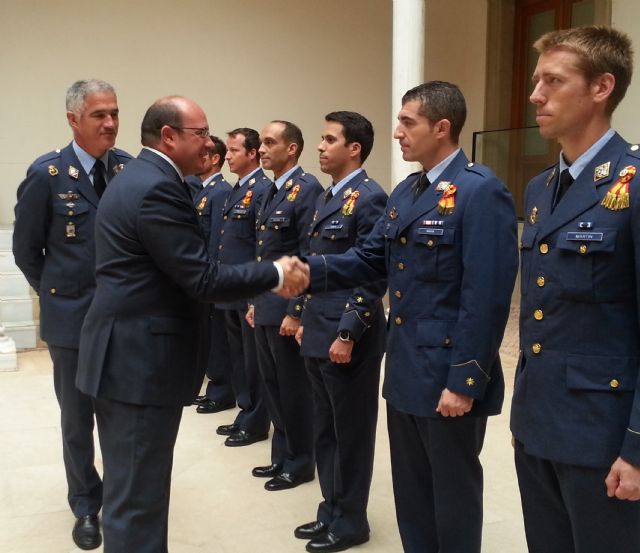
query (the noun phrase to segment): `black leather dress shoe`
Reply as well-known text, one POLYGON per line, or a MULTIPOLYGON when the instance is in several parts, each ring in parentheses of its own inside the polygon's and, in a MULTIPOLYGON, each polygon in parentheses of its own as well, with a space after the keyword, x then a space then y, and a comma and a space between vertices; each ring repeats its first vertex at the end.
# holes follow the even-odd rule
POLYGON ((192 403, 194 405, 201 405, 205 403, 209 400, 206 395, 200 395, 196 397, 192 403))
POLYGON ((312 521, 314 522, 307 523, 297 527, 294 531, 294 537, 301 539, 312 540, 320 537, 324 537, 327 533, 328 529, 327 525, 322 522, 318 521, 312 521))
POLYGON ((276 464, 272 464, 267 466, 259 466, 252 469, 252 476, 260 478, 272 478, 278 475, 281 471, 281 466, 276 464))
POLYGON ((225 440, 224 445, 230 447, 238 447, 250 445, 257 442, 265 440, 268 438, 268 433, 258 434, 260 433, 253 433, 247 432, 243 430, 239 430, 234 434, 230 436, 225 440))
POLYGON ((344 551, 352 547, 369 541, 369 533, 358 537, 348 537, 342 538, 335 535, 331 532, 328 532, 324 537, 320 537, 309 542, 306 546, 306 550, 309 552, 319 552, 324 553, 344 551))
POLYGON ((239 431, 239 426, 234 423, 226 425, 220 425, 216 430, 216 434, 226 436, 230 436, 234 434, 239 431))
POLYGON ((265 483, 265 489, 269 491, 279 491, 294 488, 303 483, 311 481, 315 478, 313 474, 306 476, 297 476, 289 473, 283 472, 273 478, 265 483))
POLYGON ((197 413, 204 414, 215 413, 229 409, 235 408, 235 402, 221 402, 210 400, 205 401, 207 402, 202 402, 196 409, 197 413))
POLYGON ((98 548, 102 543, 102 537, 100 531, 99 521, 97 515, 88 515, 77 518, 72 533, 72 537, 75 544, 82 550, 89 550, 98 548))

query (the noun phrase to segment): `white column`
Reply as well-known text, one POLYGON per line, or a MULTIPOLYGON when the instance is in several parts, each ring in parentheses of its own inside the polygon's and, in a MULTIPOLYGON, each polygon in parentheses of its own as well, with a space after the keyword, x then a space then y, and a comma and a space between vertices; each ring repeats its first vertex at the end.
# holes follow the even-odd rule
MULTIPOLYGON (((401 106, 401 98, 407 90, 423 82, 424 78, 424 28, 425 6, 424 0, 393 0, 393 46, 392 69, 392 129, 396 128, 397 114, 401 106)), ((410 164, 404 161, 396 140, 392 139, 393 143, 391 149, 391 183, 393 187, 409 173, 420 169, 419 164, 415 163, 410 164)))

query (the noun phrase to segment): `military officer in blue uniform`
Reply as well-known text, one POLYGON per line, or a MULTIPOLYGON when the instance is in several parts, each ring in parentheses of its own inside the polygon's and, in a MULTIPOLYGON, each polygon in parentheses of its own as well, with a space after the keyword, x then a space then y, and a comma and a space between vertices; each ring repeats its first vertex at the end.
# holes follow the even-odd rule
POLYGON ((100 80, 82 80, 74 83, 66 92, 67 119, 73 133, 73 141, 64 148, 41 156, 29 167, 26 177, 18 189, 13 247, 16 263, 39 296, 41 337, 48 345, 53 364, 54 385, 61 412, 63 454, 68 487, 68 500, 72 511, 77 518, 72 535, 77 546, 83 549, 97 548, 101 543, 98 515, 102 505, 102 483, 94 465, 94 445, 93 440, 94 414, 91 398, 79 392, 75 387, 80 329, 95 290, 94 222, 100 197, 109 181, 132 158, 125 152, 114 148, 119 125, 117 98, 112 86, 100 80))
MULTIPOLYGON (((380 369, 385 344, 386 322, 381 296, 386 292, 386 279, 360 288, 306 295, 300 328, 296 334, 312 386, 314 413, 315 454, 323 499, 318 508, 315 520, 295 528, 295 537, 312 540, 306 546, 308 551, 333 551, 366 542, 369 538, 367 506, 373 468, 377 419, 380 369)), ((373 148, 374 134, 372 123, 356 112, 338 111, 327 114, 319 150, 320 169, 332 177, 333 185, 316 200, 316 209, 310 229, 310 255, 343 253, 353 246, 362 245, 383 212, 389 196, 361 167, 373 148)))
POLYGON ((414 87, 404 95, 395 133, 405 160, 419 162, 424 170, 410 175, 392 191, 384 213, 363 245, 340 255, 309 256, 312 293, 367 283, 388 276, 390 305, 383 395, 386 400, 396 514, 404 551, 413 553, 481 552, 483 476, 479 458, 488 416, 500 413, 504 391, 504 381, 498 351, 506 324, 517 267, 516 217, 511 194, 488 168, 468 161, 456 144, 467 114, 464 98, 457 86, 445 82, 433 81, 414 87))
MULTIPOLYGON (((207 386, 204 395, 198 396, 194 402, 197 406, 197 412, 202 414, 218 412, 227 408, 233 408, 236 404, 232 382, 231 357, 227 336, 224 311, 213 305, 206 305, 203 311, 204 322, 209 328, 210 341, 204 341, 203 359, 206 365, 207 386)), ((211 135, 212 146, 207 152, 203 174, 186 177, 184 181, 196 190, 193 197, 198 217, 212 259, 218 259, 218 250, 222 220, 222 210, 227 197, 232 190, 231 186, 225 179, 221 172, 226 153, 226 146, 220 138, 211 135)))
POLYGON ((516 464, 529 551, 535 553, 630 553, 640 551, 640 341, 638 304, 640 255, 640 157, 639 146, 626 143, 611 127, 611 116, 629 86, 633 65, 631 42, 626 35, 607 27, 585 27, 548 33, 533 43, 539 54, 531 97, 542 137, 557 140, 562 149, 559 162, 529 182, 525 196, 525 219, 521 242, 521 269, 520 358, 516 373, 511 418, 516 464))
MULTIPOLYGON (((269 292, 254 298, 254 308, 249 311, 248 316, 255 329, 259 365, 265 386, 269 412, 274 426, 272 441, 271 464, 254 468, 252 474, 257 477, 270 477, 264 487, 270 491, 289 489, 314 478, 315 462, 313 451, 311 388, 295 336, 299 326, 303 297, 288 301, 269 292)), ((282 255, 299 255, 308 238, 308 231, 315 209, 315 200, 324 190, 314 176, 304 172, 297 162, 305 144, 299 128, 289 121, 275 120, 262 129, 260 152, 263 168, 273 171, 275 181, 263 198, 256 220, 256 258, 259 262, 276 259, 282 255)))
MULTIPOLYGON (((249 128, 238 128, 228 133, 226 158, 230 169, 239 179, 223 206, 219 247, 219 258, 222 263, 235 264, 255 260, 256 237, 255 230, 256 215, 263 194, 272 183, 260 168, 260 139, 257 131, 249 128)), ((254 331, 245 319, 249 302, 243 301, 220 303, 218 307, 225 310, 225 317, 233 367, 233 383, 240 412, 233 423, 219 426, 216 433, 227 436, 225 445, 231 447, 244 446, 267 439, 270 422, 261 377, 259 372, 254 331)))

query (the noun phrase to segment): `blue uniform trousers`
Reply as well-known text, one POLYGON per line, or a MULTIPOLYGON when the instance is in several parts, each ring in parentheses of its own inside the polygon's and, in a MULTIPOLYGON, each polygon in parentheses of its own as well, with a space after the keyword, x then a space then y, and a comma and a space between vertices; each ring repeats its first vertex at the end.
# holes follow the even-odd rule
POLYGON ((487 417, 428 418, 415 416, 397 410, 387 402, 388 433, 389 431, 393 483, 397 519, 403 547, 405 553, 480 553, 483 515, 483 473, 479 458, 485 435, 487 417))
POLYGON ((598 468, 578 466, 548 460, 525 453, 522 443, 515 441, 515 462, 521 494, 527 542, 529 553, 637 553, 640 549, 640 502, 634 502, 607 497, 605 481, 611 467, 598 468))
POLYGON ((75 385, 79 349, 54 346, 48 346, 53 363, 54 388, 61 411, 61 423, 63 456, 68 486, 68 500, 72 511, 76 517, 97 514, 102 506, 102 482, 94 466, 95 452, 93 436, 94 422, 94 412, 92 398, 79 391, 75 385))

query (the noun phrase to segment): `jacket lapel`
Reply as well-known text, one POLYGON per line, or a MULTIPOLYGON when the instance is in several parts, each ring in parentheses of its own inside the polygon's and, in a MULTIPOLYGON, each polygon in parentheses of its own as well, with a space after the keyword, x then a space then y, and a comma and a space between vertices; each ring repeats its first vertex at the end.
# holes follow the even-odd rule
POLYGON ((469 162, 461 149, 437 180, 437 182, 431 183, 428 189, 413 203, 413 183, 407 186, 403 200, 403 204, 408 206, 402 211, 398 210, 399 214, 399 228, 401 232, 403 231, 422 215, 431 211, 436 207, 443 194, 444 191, 438 189, 439 182, 449 182, 456 184, 455 180, 458 174, 464 167, 469 162))
POLYGON ((313 228, 317 227, 322 221, 332 216, 342 208, 346 200, 348 190, 356 191, 368 176, 366 172, 363 170, 352 179, 339 191, 337 195, 333 196, 329 201, 325 203, 325 194, 319 195, 317 215, 315 222, 313 224, 313 228))
POLYGON ((62 170, 71 181, 75 181, 78 191, 88 202, 97 207, 99 199, 88 176, 82 167, 75 153, 71 144, 61 151, 61 160, 62 170))
MULTIPOLYGON (((567 191, 562 200, 544 222, 540 232, 540 238, 544 238, 559 228, 565 225, 595 205, 600 201, 600 196, 597 191, 598 187, 610 184, 617 176, 614 172, 619 162, 621 149, 620 145, 625 142, 617 133, 602 149, 583 170, 567 191), (609 175, 596 181, 594 176, 596 168, 610 161, 610 170, 609 175)), ((547 198, 552 197, 555 186, 555 181, 547 192, 547 198)))

